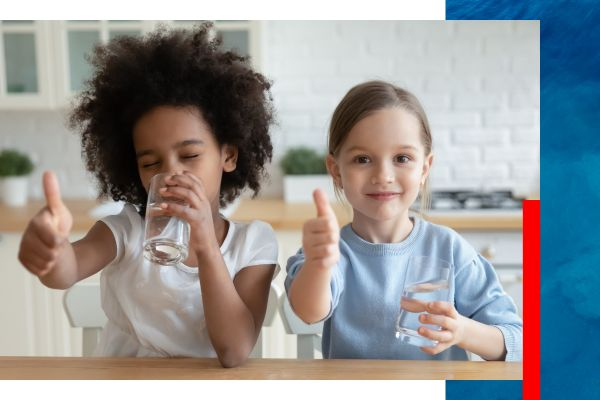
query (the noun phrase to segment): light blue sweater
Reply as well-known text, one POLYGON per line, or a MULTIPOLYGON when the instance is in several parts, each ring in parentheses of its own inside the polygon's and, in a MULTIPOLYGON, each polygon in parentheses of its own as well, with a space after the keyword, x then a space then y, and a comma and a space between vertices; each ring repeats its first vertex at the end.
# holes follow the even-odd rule
MULTIPOLYGON (((507 351, 506 361, 520 361, 522 357, 522 323, 513 300, 505 293, 491 264, 474 250, 470 244, 452 229, 430 223, 419 218, 413 218, 414 226, 408 237, 400 243, 374 244, 361 239, 348 224, 341 229, 340 248, 340 262, 333 268, 331 284, 332 303, 330 312, 325 319, 322 342, 323 358, 409 359, 436 360, 467 360, 466 350, 454 346, 434 356, 428 355, 415 346, 400 343, 395 334, 395 327, 408 259, 412 256, 432 256, 452 263, 454 272, 451 295, 454 299, 454 306, 460 314, 485 324, 495 326, 501 330, 507 351)), ((287 261, 286 291, 305 261, 302 249, 287 261)))

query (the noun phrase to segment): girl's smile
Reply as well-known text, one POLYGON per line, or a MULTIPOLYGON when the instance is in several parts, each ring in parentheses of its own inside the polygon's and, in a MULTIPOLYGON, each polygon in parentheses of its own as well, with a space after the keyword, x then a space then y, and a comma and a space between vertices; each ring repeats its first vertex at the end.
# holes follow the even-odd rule
POLYGON ((393 200, 399 197, 402 194, 399 192, 391 192, 385 191, 387 192, 379 192, 367 193, 367 197, 377 201, 388 201, 393 200))

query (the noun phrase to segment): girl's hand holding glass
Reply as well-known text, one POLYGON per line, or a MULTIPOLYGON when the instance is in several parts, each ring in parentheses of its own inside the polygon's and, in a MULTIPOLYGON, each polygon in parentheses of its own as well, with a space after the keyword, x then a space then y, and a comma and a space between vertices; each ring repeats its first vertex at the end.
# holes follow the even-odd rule
POLYGON ((422 351, 428 354, 433 355, 437 354, 456 344, 460 346, 463 341, 465 333, 466 318, 459 314, 451 303, 444 301, 435 301, 427 303, 425 312, 419 316, 419 322, 426 324, 439 326, 442 330, 436 330, 422 326, 418 328, 418 333, 423 336, 438 343, 433 347, 421 347, 422 351))
POLYGON ((173 197, 182 200, 183 204, 173 203, 163 203, 161 206, 167 214, 176 216, 188 222, 190 226, 190 236, 189 249, 197 254, 206 254, 210 251, 215 250, 220 252, 218 242, 216 238, 215 233, 210 202, 207 198, 202 180, 185 170, 182 174, 174 174, 166 179, 165 183, 170 186, 161 189, 161 195, 173 197))
POLYGON ((329 268, 335 265, 338 261, 340 256, 339 247, 339 225, 336 217, 325 193, 321 189, 317 189, 312 193, 317 210, 317 217, 306 222, 303 227, 303 247, 306 263, 316 267, 329 268))

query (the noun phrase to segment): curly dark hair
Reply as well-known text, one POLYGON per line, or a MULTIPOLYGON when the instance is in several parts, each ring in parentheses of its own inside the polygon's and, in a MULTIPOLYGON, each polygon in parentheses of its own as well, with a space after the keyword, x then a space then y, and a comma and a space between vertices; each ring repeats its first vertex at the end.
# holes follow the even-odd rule
POLYGON ((218 143, 236 146, 239 150, 236 170, 223 174, 219 198, 221 207, 234 200, 247 185, 256 195, 260 189, 260 179, 266 175, 265 164, 272 159, 272 146, 268 128, 274 121, 270 81, 249 66, 248 58, 220 48, 221 40, 209 38, 213 23, 206 22, 190 30, 177 29, 170 30, 163 26, 143 37, 120 36, 112 40, 106 45, 97 45, 89 61, 95 69, 94 75, 86 84, 69 116, 69 126, 81 133, 82 154, 87 168, 98 181, 99 197, 125 201, 138 206, 143 215, 147 195, 138 174, 132 135, 134 125, 141 116, 157 106, 193 106, 198 108, 211 128, 218 143))

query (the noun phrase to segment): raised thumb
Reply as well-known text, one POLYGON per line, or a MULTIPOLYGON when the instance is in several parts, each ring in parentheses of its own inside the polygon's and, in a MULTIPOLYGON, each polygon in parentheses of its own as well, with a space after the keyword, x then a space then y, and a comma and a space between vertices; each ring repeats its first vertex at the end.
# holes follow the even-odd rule
POLYGON ((332 209, 327 196, 324 191, 318 188, 313 191, 313 196, 314 202, 316 206, 317 212, 317 216, 319 217, 331 215, 335 215, 332 209))
POLYGON ((45 171, 43 175, 43 185, 44 193, 47 205, 51 213, 55 214, 64 205, 61 198, 60 191, 58 181, 55 174, 51 171, 45 171))

